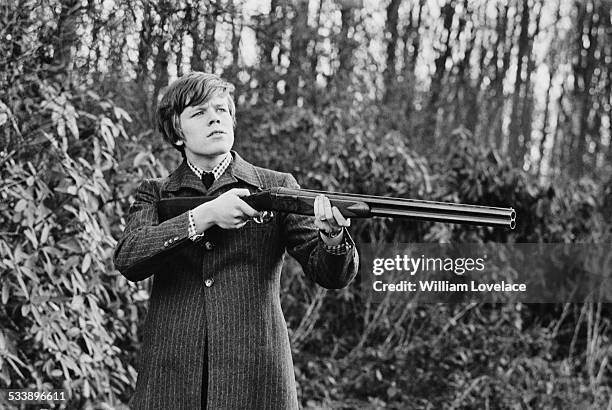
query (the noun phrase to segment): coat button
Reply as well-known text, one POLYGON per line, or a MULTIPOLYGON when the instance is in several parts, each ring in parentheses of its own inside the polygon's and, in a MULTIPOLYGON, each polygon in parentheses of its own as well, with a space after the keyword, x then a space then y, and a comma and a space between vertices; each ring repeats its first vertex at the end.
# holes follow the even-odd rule
POLYGON ((214 279, 210 278, 209 278, 205 280, 205 286, 207 287, 211 287, 213 285, 214 281, 214 279))
POLYGON ((210 250, 209 251, 213 249, 214 247, 214 246, 210 241, 206 241, 204 245, 206 250, 210 250))
POLYGON ((166 247, 168 247, 168 241, 165 241, 163 246, 166 247))

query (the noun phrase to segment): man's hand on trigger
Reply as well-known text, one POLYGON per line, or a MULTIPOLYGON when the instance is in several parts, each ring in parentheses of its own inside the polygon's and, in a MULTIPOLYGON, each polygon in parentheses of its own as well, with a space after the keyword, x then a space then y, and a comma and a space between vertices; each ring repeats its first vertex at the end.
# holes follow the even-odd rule
POLYGON ((323 232, 322 238, 327 245, 335 245, 341 243, 343 237, 342 228, 350 226, 350 218, 348 219, 343 216, 337 207, 332 207, 328 198, 323 195, 318 195, 315 199, 314 203, 315 225, 319 230, 323 232))
POLYGON ((217 225, 224 229, 237 229, 241 228, 252 218, 260 214, 239 197, 251 195, 248 189, 236 189, 238 188, 227 191, 212 201, 202 204, 194 209, 194 220, 198 231, 201 233, 213 225, 217 225))

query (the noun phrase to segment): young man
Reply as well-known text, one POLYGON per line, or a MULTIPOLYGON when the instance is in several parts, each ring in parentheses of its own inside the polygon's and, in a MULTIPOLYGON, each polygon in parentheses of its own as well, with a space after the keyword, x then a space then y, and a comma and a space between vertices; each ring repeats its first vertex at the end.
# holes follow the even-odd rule
POLYGON ((334 289, 345 287, 357 275, 358 259, 354 244, 345 227, 351 223, 323 196, 316 197, 314 217, 276 213, 265 224, 250 221, 259 214, 240 198, 245 195, 275 186, 300 188, 292 175, 253 166, 231 150, 234 140, 235 108, 232 96, 233 86, 215 75, 195 72, 182 77, 169 86, 157 109, 157 121, 164 138, 183 154, 183 163, 167 178, 145 180, 138 189, 129 212, 124 233, 117 245, 114 256, 115 267, 129 280, 137 281, 154 276, 148 314, 144 329, 136 391, 130 403, 133 409, 297 409, 298 405, 292 360, 286 324, 280 305, 280 275, 285 250, 301 264, 306 275, 325 288, 334 289), (160 223, 155 203, 163 197, 208 195, 217 198, 175 217, 160 223))

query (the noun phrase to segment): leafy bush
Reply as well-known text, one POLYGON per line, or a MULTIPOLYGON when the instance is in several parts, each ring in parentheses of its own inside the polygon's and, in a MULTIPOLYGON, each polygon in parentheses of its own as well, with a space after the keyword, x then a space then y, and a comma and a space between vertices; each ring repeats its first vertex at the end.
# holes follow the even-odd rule
POLYGON ((0 206, 0 223, 3 227, 0 243, 1 305, 0 382, 6 387, 45 390, 64 387, 70 391, 74 405, 83 406, 96 398, 119 402, 124 401, 135 378, 132 358, 137 346, 136 333, 141 295, 114 270, 110 259, 115 242, 111 233, 123 211, 120 203, 113 201, 113 190, 109 182, 117 167, 115 156, 116 140, 127 137, 121 124, 130 119, 127 113, 91 92, 83 90, 63 91, 53 84, 43 82, 17 114, 5 110, 9 121, 18 129, 29 127, 28 135, 3 148, 0 169, 3 182, 0 206))

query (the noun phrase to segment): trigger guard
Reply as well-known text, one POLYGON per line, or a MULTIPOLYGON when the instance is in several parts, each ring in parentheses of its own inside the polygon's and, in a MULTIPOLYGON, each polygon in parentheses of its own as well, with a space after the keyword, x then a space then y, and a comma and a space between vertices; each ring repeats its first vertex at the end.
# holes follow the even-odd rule
POLYGON ((252 219, 254 223, 259 224, 264 224, 270 222, 274 217, 274 213, 271 211, 263 211, 260 216, 253 217, 252 219))

